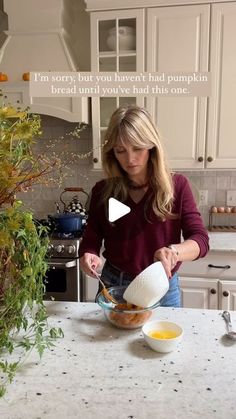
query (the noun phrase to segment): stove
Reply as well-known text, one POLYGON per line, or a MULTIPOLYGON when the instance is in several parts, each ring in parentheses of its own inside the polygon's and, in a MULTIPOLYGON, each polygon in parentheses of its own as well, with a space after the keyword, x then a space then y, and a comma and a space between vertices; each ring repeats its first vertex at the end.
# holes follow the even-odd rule
POLYGON ((65 236, 62 238, 55 236, 54 237, 50 237, 50 242, 48 251, 48 255, 50 259, 55 258, 78 258, 79 256, 79 244, 81 239, 77 238, 70 238, 72 237, 65 238, 65 236))
POLYGON ((61 233, 56 231, 55 226, 49 219, 38 219, 34 221, 36 225, 42 225, 47 227, 48 231, 47 233, 50 241, 47 255, 48 269, 45 278, 45 284, 46 290, 45 295, 45 299, 48 300, 52 299, 58 301, 79 301, 81 302, 85 300, 85 295, 83 275, 80 271, 79 262, 79 247, 82 235, 82 231, 77 231, 73 233, 61 233))
POLYGON ((79 266, 79 249, 82 233, 81 231, 66 234, 55 231, 55 226, 51 225, 50 221, 45 219, 35 220, 36 225, 43 225, 48 227, 48 234, 50 241, 48 252, 48 269, 45 278, 45 288, 46 286, 45 299, 48 300, 52 299, 59 301, 84 301, 84 290, 83 281, 79 266))

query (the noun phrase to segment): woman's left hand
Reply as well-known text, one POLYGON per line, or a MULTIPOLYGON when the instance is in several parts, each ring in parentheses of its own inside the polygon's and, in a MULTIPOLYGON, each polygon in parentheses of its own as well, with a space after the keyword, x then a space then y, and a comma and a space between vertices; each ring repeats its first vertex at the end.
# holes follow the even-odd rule
POLYGON ((175 252, 171 249, 167 247, 163 247, 155 251, 154 256, 154 262, 159 261, 162 263, 168 277, 170 279, 172 275, 171 272, 172 270, 175 266, 178 261, 178 256, 176 252, 175 252))

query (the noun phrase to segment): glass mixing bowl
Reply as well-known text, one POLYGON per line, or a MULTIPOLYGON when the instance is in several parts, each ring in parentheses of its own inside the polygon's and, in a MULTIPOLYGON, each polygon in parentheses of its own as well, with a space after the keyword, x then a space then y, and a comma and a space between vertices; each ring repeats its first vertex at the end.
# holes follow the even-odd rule
POLYGON ((103 310, 105 316, 108 321, 115 326, 119 328, 126 329, 133 329, 138 328, 144 325, 151 317, 155 309, 159 306, 159 302, 155 303, 153 306, 146 308, 137 307, 132 305, 127 306, 127 302, 123 298, 124 291, 128 287, 124 286, 114 286, 116 287, 107 288, 110 294, 118 303, 118 305, 115 304, 106 299, 102 292, 98 294, 96 301, 103 310))

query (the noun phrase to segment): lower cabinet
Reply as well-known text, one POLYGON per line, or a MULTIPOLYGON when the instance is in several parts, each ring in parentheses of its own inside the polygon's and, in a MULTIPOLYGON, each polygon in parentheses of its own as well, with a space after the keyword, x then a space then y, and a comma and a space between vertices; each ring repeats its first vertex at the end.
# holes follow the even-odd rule
POLYGON ((224 280, 226 281, 219 281, 218 285, 219 293, 219 309, 226 310, 236 310, 236 280, 234 281, 230 281, 224 280))
POLYGON ((95 302, 96 295, 98 290, 98 281, 94 278, 91 277, 86 274, 82 273, 83 277, 83 281, 84 285, 83 287, 84 291, 84 301, 87 302, 95 302))
POLYGON ((179 271, 180 286, 181 290, 182 307, 195 308, 227 310, 236 310, 236 260, 235 253, 231 252, 214 252, 212 251, 203 259, 191 262, 184 262, 179 271))
MULTIPOLYGON (((192 262, 184 262, 179 269, 179 277, 181 292, 182 306, 188 308, 214 309, 225 310, 236 310, 236 253, 232 252, 222 252, 210 251, 206 257, 192 262)), ((96 279, 92 278, 84 274, 80 274, 83 279, 84 297, 84 301, 94 301, 98 288, 98 283, 96 279)))
POLYGON ((213 279, 205 279, 197 277, 188 278, 180 276, 181 300, 183 307, 193 308, 214 309, 218 309, 218 281, 213 279))

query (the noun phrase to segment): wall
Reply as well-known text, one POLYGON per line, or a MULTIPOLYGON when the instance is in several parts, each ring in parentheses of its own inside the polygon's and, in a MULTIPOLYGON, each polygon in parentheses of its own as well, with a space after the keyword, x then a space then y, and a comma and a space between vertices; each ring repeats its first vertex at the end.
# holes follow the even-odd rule
MULTIPOLYGON (((61 158, 64 164, 62 172, 65 177, 60 185, 51 185, 47 187, 40 185, 34 186, 33 190, 18 194, 18 198, 24 202, 26 208, 32 210, 37 218, 44 218, 49 214, 55 213, 55 202, 59 201, 60 193, 67 187, 81 187, 88 192, 99 177, 99 175, 91 170, 92 166, 91 156, 85 159, 80 159, 75 162, 77 154, 85 154, 92 149, 92 137, 91 126, 88 125, 85 130, 81 132, 79 139, 71 134, 78 124, 65 121, 61 119, 42 115, 41 118, 42 134, 41 138, 37 140, 35 147, 35 153, 44 153, 49 156, 54 152, 61 158), (54 144, 53 148, 50 147, 54 144)), ((66 201, 70 201, 75 193, 67 193, 64 196, 66 201)), ((82 193, 78 193, 82 203, 86 202, 86 195, 82 193)), ((51 177, 55 177, 54 173, 51 177)))
MULTIPOLYGON (((102 177, 102 173, 92 170, 92 164, 91 157, 68 165, 63 169, 67 176, 61 185, 47 188, 41 186, 35 187, 33 191, 22 194, 18 197, 24 201, 27 208, 31 208, 37 217, 44 217, 55 212, 55 202, 59 200, 60 193, 63 191, 64 187, 72 186, 83 187, 86 191, 90 190, 94 183, 102 177)), ((236 170, 228 171, 206 171, 202 170, 197 172, 188 171, 184 172, 193 184, 199 189, 208 191, 208 204, 200 207, 205 225, 208 225, 208 215, 209 207, 216 205, 218 206, 226 204, 226 189, 236 189, 236 170)), ((79 71, 90 71, 90 38, 89 15, 85 10, 85 4, 83 0, 63 0, 67 4, 68 12, 74 16, 74 27, 68 28, 72 31, 74 28, 78 36, 78 41, 73 49, 77 59, 80 64, 79 71)), ((48 146, 51 140, 57 140, 61 137, 72 131, 76 124, 72 124, 57 118, 42 116, 42 122, 43 134, 42 138, 37 144, 37 152, 45 151, 49 153, 48 146)), ((74 141, 73 136, 66 136, 64 141, 58 141, 58 149, 62 149, 67 145, 69 153, 85 153, 92 149, 92 134, 90 126, 82 133, 79 141, 74 141)), ((0 11, 3 7, 3 0, 0 0, 0 11)), ((0 46, 4 38, 0 36, 0 46)), ((66 28, 66 16, 64 16, 65 21, 64 23, 66 28)), ((67 199, 71 199, 70 193, 67 199)))
MULTIPOLYGON (((183 172, 194 185, 200 190, 208 190, 208 204, 203 206, 200 205, 200 209, 205 225, 208 226, 209 222, 209 209, 212 206, 226 206, 227 194, 227 190, 236 190, 236 170, 218 170, 210 171, 202 170, 198 172, 192 171, 183 172)), ((213 217, 213 224, 218 225, 236 225, 236 216, 228 216, 227 215, 220 217, 213 217)))
MULTIPOLYGON (((65 187, 82 187, 88 192, 90 191, 95 182, 102 178, 102 173, 92 169, 92 160, 91 156, 73 162, 73 156, 80 153, 84 154, 88 152, 92 149, 92 135, 91 126, 87 126, 86 130, 81 132, 81 136, 78 140, 70 134, 77 125, 60 119, 46 116, 42 116, 42 138, 37 142, 36 147, 37 152, 43 152, 50 153, 48 146, 52 143, 56 143, 56 148, 60 155, 66 154, 64 159, 65 163, 63 171, 66 176, 61 186, 56 185, 48 187, 41 186, 35 187, 33 191, 19 195, 27 207, 34 211, 36 217, 42 218, 55 212, 55 202, 59 200, 60 194, 65 187)), ((236 170, 228 171, 203 171, 187 171, 183 172, 198 189, 208 191, 208 204, 204 206, 199 206, 206 226, 208 223, 209 213, 209 208, 213 205, 219 206, 226 205, 226 197, 227 189, 236 189, 236 170)), ((64 196, 66 200, 70 201, 73 195, 67 192, 64 196)), ((86 197, 80 193, 81 202, 86 197)))

